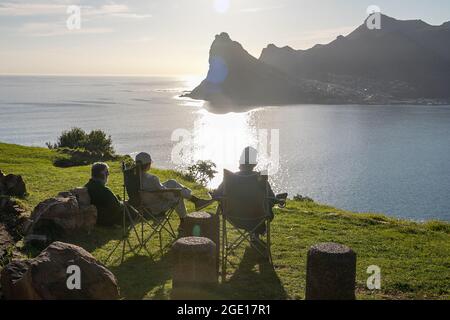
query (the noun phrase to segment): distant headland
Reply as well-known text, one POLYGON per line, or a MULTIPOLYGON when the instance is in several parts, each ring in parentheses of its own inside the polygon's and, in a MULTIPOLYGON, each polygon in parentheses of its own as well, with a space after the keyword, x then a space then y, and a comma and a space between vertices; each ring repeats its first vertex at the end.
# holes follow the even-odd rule
POLYGON ((280 47, 270 44, 263 50, 259 58, 255 58, 246 51, 240 43, 233 41, 227 33, 216 35, 210 50, 208 75, 198 86, 183 96, 208 101, 216 105, 250 106, 255 105, 316 104, 446 104, 450 103, 450 36, 450 22, 435 27, 420 20, 401 21, 381 14, 381 29, 371 30, 364 23, 347 36, 340 36, 329 44, 315 46, 307 50, 295 50, 288 46, 280 47))

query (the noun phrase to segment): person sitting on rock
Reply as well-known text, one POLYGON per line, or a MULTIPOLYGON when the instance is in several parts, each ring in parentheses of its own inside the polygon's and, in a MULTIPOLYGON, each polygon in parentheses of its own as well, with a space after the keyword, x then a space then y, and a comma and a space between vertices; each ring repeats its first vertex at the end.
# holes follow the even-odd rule
POLYGON ((122 223, 122 205, 118 198, 114 194, 106 185, 109 177, 109 167, 106 163, 98 162, 92 165, 91 170, 91 177, 89 181, 85 186, 88 190, 89 195, 91 199, 91 203, 97 208, 97 225, 104 226, 111 226, 122 223))
MULTIPOLYGON (((183 199, 186 199, 194 203, 196 211, 198 211, 204 208, 213 202, 212 198, 208 200, 204 199, 201 199, 193 195, 191 190, 173 179, 161 183, 157 176, 149 173, 149 171, 153 162, 151 156, 145 152, 140 152, 135 158, 136 163, 141 166, 141 187, 143 191, 154 191, 166 189, 181 189, 181 201, 175 198, 160 199, 168 201, 165 203, 161 202, 156 205, 160 208, 161 212, 166 210, 171 203, 167 203, 173 201, 179 201, 175 209, 181 220, 183 220, 187 213, 183 199)), ((154 209, 155 204, 152 205, 154 209)))

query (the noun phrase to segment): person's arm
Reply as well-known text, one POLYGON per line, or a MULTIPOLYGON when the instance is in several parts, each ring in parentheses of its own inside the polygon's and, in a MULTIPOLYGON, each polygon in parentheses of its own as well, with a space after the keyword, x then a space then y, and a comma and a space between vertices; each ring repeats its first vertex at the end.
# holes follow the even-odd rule
POLYGON ((269 203, 270 203, 272 207, 276 204, 278 203, 278 202, 269 182, 267 182, 267 197, 270 198, 269 203))
POLYGON ((153 191, 166 189, 166 187, 160 183, 160 181, 158 177, 154 175, 144 174, 143 174, 141 179, 143 180, 141 182, 142 186, 142 190, 147 191, 153 191))
POLYGON ((121 212, 122 207, 120 202, 118 199, 111 190, 107 187, 105 187, 103 194, 104 199, 105 207, 107 207, 115 213, 121 212))

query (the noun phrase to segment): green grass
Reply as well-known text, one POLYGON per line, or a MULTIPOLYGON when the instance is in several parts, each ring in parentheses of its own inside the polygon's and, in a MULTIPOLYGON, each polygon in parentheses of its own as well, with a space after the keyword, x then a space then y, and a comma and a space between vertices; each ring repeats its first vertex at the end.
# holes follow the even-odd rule
MULTIPOLYGON (((228 281, 222 284, 213 292, 209 292, 210 297, 222 299, 304 299, 305 284, 306 258, 308 248, 315 243, 329 241, 346 244, 357 252, 357 298, 365 299, 450 299, 450 224, 436 221, 421 223, 392 219, 382 215, 372 214, 358 214, 315 203, 289 201, 286 208, 276 210, 276 217, 272 225, 274 270, 258 260, 252 250, 243 249, 234 260, 238 267, 228 269, 228 281), (382 290, 371 291, 366 289, 367 269, 371 264, 381 267, 382 290)), ((84 185, 89 177, 89 167, 57 168, 51 164, 55 152, 41 148, 34 148, 0 143, 0 169, 7 173, 21 174, 27 183, 29 195, 21 202, 30 210, 41 201, 61 191, 84 185)), ((151 298, 166 299, 170 297, 171 286, 170 255, 159 255, 156 240, 149 244, 150 255, 144 252, 137 255, 129 254, 122 264, 118 259, 120 255, 118 250, 107 265, 118 279, 122 297, 126 299, 136 299, 151 298)), ((89 235, 79 235, 71 241, 85 248, 101 261, 105 259, 122 234, 120 228, 97 228, 89 235)), ((175 178, 194 190, 195 194, 203 196, 207 193, 204 188, 184 180, 178 173, 168 170, 153 170, 162 180, 175 178)), ((109 185, 117 195, 122 193, 122 179, 119 163, 111 162, 111 175, 109 185)), ((193 210, 192 204, 187 203, 189 212, 193 210)), ((132 238, 131 242, 136 243, 136 239, 132 238)), ((172 222, 177 223, 175 217, 172 222)))

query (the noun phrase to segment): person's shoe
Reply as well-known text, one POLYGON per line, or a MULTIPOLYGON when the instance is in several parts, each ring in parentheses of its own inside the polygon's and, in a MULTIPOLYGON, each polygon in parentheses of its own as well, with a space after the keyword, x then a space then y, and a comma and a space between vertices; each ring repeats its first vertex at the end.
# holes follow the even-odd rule
POLYGON ((192 199, 193 202, 195 206, 195 210, 198 211, 203 209, 207 207, 212 204, 215 200, 214 199, 210 199, 206 200, 207 199, 194 198, 196 199, 192 199))

